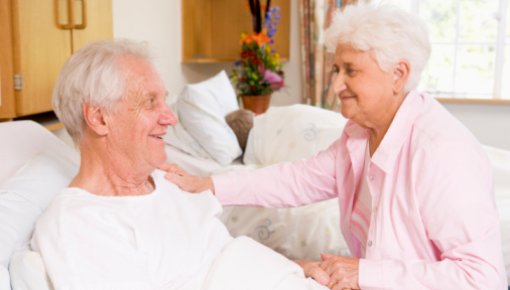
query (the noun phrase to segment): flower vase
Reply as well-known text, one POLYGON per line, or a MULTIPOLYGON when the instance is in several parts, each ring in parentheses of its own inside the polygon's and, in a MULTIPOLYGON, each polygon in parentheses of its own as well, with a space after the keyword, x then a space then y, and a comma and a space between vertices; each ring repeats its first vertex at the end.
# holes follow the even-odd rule
POLYGON ((271 97, 271 93, 267 95, 249 96, 241 96, 242 104, 243 104, 243 108, 251 111, 255 113, 255 115, 258 115, 266 112, 269 106, 270 101, 271 97))

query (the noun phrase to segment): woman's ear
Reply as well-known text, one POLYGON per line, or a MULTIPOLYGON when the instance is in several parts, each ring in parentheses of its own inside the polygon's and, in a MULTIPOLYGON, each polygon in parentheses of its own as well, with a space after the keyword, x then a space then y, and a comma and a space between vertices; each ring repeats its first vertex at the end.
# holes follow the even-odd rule
POLYGON ((397 93, 402 92, 408 79, 410 72, 410 65, 408 61, 404 59, 401 59, 394 68, 393 72, 394 76, 394 80, 393 89, 394 93, 397 93))
POLYGON ((89 129, 93 131, 98 135, 103 136, 108 133, 108 128, 105 115, 104 110, 97 106, 88 103, 84 103, 82 107, 83 111, 83 115, 84 121, 89 129))

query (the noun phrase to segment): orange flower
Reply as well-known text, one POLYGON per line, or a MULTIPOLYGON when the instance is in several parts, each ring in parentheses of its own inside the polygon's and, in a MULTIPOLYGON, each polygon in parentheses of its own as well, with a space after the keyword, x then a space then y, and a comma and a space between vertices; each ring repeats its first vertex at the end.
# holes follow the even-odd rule
POLYGON ((241 36, 241 44, 249 44, 252 42, 256 42, 259 46, 263 46, 262 45, 270 42, 270 39, 265 30, 258 34, 253 33, 248 35, 244 33, 241 36))

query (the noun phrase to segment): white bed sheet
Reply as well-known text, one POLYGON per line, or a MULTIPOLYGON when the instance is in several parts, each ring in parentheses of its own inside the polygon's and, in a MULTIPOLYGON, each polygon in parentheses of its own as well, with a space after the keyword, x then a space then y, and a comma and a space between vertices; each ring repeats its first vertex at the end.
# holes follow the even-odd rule
POLYGON ((167 160, 169 163, 173 163, 177 164, 189 173, 194 175, 207 176, 217 173, 227 172, 234 170, 248 170, 256 168, 256 165, 247 166, 242 163, 241 158, 236 159, 230 164, 226 166, 223 166, 210 158, 206 158, 193 156, 171 145, 165 144, 165 151, 167 155, 167 160))

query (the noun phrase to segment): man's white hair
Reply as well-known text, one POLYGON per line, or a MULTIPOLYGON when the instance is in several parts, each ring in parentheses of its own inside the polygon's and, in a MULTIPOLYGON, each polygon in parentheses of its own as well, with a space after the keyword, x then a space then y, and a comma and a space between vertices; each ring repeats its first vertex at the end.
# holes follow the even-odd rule
POLYGON ((52 99, 53 108, 57 116, 73 139, 74 143, 78 145, 81 140, 85 126, 82 109, 85 102, 112 111, 115 103, 119 101, 126 92, 128 85, 125 72, 121 69, 120 59, 127 56, 139 57, 150 62, 150 57, 146 45, 128 40, 115 40, 113 41, 101 41, 92 43, 82 48, 70 57, 61 70, 54 87, 52 99))

